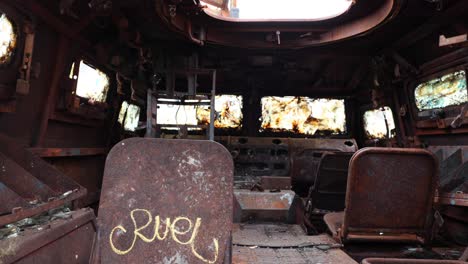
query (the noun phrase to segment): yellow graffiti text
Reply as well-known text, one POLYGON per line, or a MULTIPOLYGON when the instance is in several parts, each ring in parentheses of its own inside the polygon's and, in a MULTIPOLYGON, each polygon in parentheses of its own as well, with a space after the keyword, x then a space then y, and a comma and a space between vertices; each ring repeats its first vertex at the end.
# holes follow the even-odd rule
POLYGON ((147 243, 153 242, 156 240, 163 241, 170 238, 175 242, 181 245, 189 245, 194 256, 206 263, 214 263, 217 261, 218 257, 219 244, 217 239, 213 237, 214 252, 214 256, 212 260, 206 259, 197 252, 196 245, 196 238, 199 232, 199 229, 202 223, 201 218, 196 218, 195 225, 191 219, 183 216, 176 217, 172 222, 170 218, 165 218, 164 229, 161 233, 161 219, 159 215, 154 217, 153 233, 150 238, 141 233, 148 228, 153 221, 153 217, 150 211, 143 209, 135 209, 130 212, 130 216, 134 227, 132 243, 128 249, 120 249, 115 246, 113 239, 115 233, 122 234, 127 234, 127 229, 121 225, 114 227, 111 231, 109 237, 110 248, 118 255, 126 255, 132 251, 138 238, 147 243), (135 215, 138 213, 146 216, 146 224, 139 226, 137 223, 135 215), (188 225, 188 227, 181 231, 181 227, 184 223, 188 225), (182 241, 184 237, 186 237, 190 234, 190 238, 186 241, 182 241))

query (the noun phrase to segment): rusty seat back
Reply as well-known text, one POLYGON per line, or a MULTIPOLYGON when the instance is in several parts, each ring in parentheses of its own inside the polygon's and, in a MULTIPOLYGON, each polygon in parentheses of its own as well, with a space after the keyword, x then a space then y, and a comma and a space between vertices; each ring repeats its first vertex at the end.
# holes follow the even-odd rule
MULTIPOLYGON (((291 181, 292 189, 301 197, 307 197, 309 192, 310 188, 314 185, 317 172, 322 158, 325 152, 330 151, 336 151, 329 149, 303 149, 296 154, 292 155, 291 160, 291 181)), ((340 150, 336 150, 337 153, 340 150)))
POLYGON ((434 156, 426 150, 418 149, 365 148, 357 152, 351 159, 346 198, 346 205, 341 233, 343 241, 384 241, 403 242, 416 241, 424 243, 430 241, 433 216, 433 199, 438 179, 438 165, 434 156))
POLYGON ((323 210, 338 211, 342 211, 345 206, 345 199, 347 184, 349 162, 353 154, 354 153, 342 152, 325 152, 320 161, 316 175, 314 184, 310 189, 309 197, 311 201, 311 207, 323 210))
POLYGON ((233 163, 230 153, 220 144, 210 141, 152 139, 145 138, 131 138, 118 143, 109 153, 106 163, 98 217, 100 253, 101 263, 223 263, 230 255, 225 253, 230 247, 230 235, 233 211, 233 163))

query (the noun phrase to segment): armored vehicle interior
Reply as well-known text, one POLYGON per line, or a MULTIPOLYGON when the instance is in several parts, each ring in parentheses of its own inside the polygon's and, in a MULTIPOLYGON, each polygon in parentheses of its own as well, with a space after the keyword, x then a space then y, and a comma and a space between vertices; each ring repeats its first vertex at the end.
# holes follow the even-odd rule
POLYGON ((468 92, 466 75, 468 68, 468 0, 49 0, 0 0, 0 263, 233 263, 237 264, 256 263, 467 263, 468 257, 468 92))

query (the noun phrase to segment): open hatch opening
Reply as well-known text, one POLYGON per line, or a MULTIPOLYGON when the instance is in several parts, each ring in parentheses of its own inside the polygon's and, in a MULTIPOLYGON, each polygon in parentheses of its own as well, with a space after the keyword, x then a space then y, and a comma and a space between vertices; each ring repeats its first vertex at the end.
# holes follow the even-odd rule
POLYGON ((333 18, 341 15, 347 12, 356 0, 266 0, 230 0, 223 3, 217 3, 222 1, 207 0, 200 3, 206 5, 205 12, 208 14, 221 19, 224 18, 235 21, 318 21, 333 18))

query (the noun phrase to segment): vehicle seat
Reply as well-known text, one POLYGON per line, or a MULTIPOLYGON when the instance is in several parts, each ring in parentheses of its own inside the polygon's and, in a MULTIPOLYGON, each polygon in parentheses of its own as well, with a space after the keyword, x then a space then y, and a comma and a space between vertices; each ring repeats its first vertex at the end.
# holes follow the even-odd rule
POLYGON ((322 157, 319 164, 314 183, 309 192, 309 199, 311 203, 311 209, 316 209, 334 211, 342 211, 345 206, 345 199, 347 184, 349 162, 353 154, 354 153, 342 152, 325 152, 322 157))
POLYGON ((292 157, 291 168, 291 182, 292 188, 295 192, 295 193, 301 197, 307 197, 310 187, 313 186, 318 168, 323 155, 326 150, 316 149, 304 149, 297 154, 292 157))
POLYGON ((438 166, 436 158, 428 151, 419 149, 379 148, 364 148, 354 154, 350 161, 344 213, 332 213, 325 215, 324 219, 329 229, 336 238, 343 242, 360 241, 417 242, 425 244, 431 240, 431 230, 433 219, 433 199, 438 179, 438 166))

